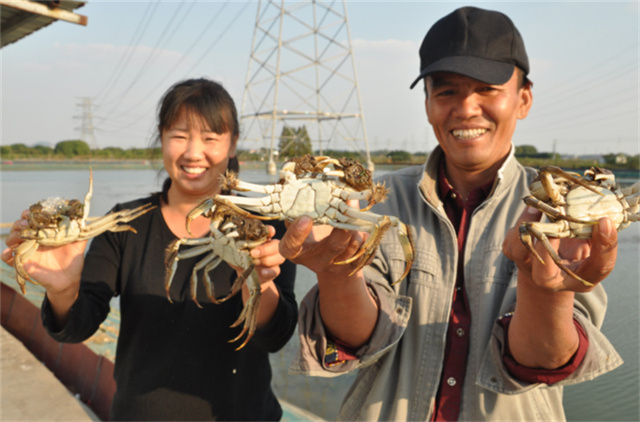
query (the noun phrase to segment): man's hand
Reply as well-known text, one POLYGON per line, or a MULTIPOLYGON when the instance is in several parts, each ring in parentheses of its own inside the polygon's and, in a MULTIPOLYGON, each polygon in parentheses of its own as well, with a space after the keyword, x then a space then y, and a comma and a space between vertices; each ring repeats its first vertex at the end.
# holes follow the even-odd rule
MULTIPOLYGON (((508 232, 503 245, 503 253, 516 263, 518 270, 516 308, 509 327, 508 337, 511 354, 517 362, 527 367, 553 369, 566 364, 578 348, 579 338, 573 321, 574 303, 574 292, 587 292, 595 288, 586 286, 580 281, 567 274, 557 266, 540 241, 534 241, 534 248, 545 262, 543 265, 520 241, 519 228, 522 222, 539 221, 541 214, 537 209, 527 207, 521 216, 517 225, 508 232)), ((591 239, 567 239, 549 238, 550 243, 559 256, 568 262, 567 267, 579 276, 595 285, 607 277, 614 267, 617 254, 617 232, 609 219, 602 218, 594 228, 591 239)))
POLYGON ((289 225, 287 230, 280 243, 280 252, 286 259, 305 266, 317 274, 319 278, 340 279, 347 279, 357 266, 357 263, 335 265, 335 263, 351 258, 360 248, 366 238, 366 233, 332 228, 328 226, 314 226, 311 218, 307 216, 302 216, 289 225))
MULTIPOLYGON (((606 278, 614 268, 617 256, 617 231, 609 218, 603 218, 594 226, 591 239, 578 239, 572 238, 562 239, 549 237, 549 242, 561 258, 567 262, 566 266, 579 276, 595 285, 606 278)), ((519 274, 535 285, 546 290, 583 292, 590 291, 594 287, 589 287, 563 272, 554 262, 549 254, 540 241, 534 241, 534 247, 544 262, 544 265, 535 258, 520 240, 519 228, 521 223, 539 221, 542 212, 528 206, 521 216, 516 226, 509 230, 503 244, 503 252, 507 257, 515 262, 519 270, 519 274)))
POLYGON ((305 266, 316 273, 318 280, 319 308, 325 328, 332 336, 353 347, 359 347, 369 339, 376 323, 378 314, 377 303, 368 292, 362 269, 352 273, 358 265, 354 263, 337 265, 336 263, 352 257, 360 248, 365 239, 365 233, 335 229, 325 226, 314 226, 311 218, 303 216, 291 223, 280 243, 280 251, 283 256, 291 261, 305 266))

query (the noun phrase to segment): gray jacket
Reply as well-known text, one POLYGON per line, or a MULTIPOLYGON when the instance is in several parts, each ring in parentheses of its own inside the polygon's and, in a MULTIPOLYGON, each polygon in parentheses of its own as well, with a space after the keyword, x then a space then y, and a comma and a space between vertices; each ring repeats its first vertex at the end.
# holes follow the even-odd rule
MULTIPOLYGON (((394 233, 385 236, 373 263, 365 269, 365 276, 381 306, 378 321, 370 341, 357 352, 359 359, 332 366, 323 364, 327 341, 317 304, 317 286, 309 292, 301 304, 299 326, 301 347, 290 372, 319 376, 335 376, 360 368, 360 372, 342 404, 339 420, 429 420, 433 412, 444 359, 446 336, 456 276, 458 255, 456 235, 437 194, 437 174, 442 152, 438 146, 424 166, 414 166, 382 177, 391 191, 387 201, 374 207, 374 212, 396 216, 410 226, 415 248, 415 260, 408 278, 390 288, 390 282, 399 279, 405 264, 402 249, 394 233)), ((474 212, 468 234, 464 257, 465 285, 472 317, 470 345, 459 420, 563 420, 562 391, 564 386, 592 379, 621 365, 622 359, 599 330, 605 316, 607 297, 601 285, 588 294, 576 294, 574 316, 585 330, 589 341, 588 351, 580 367, 569 377, 554 385, 524 383, 510 376, 502 362, 504 333, 496 319, 514 309, 516 300, 516 266, 502 254, 502 244, 507 230, 515 224, 524 207, 522 200, 535 173, 533 169, 525 169, 515 159, 513 152, 500 170, 489 197, 474 212)))

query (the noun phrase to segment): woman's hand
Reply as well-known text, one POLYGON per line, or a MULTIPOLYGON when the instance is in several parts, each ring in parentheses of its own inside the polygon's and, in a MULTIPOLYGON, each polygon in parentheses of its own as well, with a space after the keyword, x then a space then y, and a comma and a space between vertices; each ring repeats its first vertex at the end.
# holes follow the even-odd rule
MULTIPOLYGON (((58 328, 62 328, 66 323, 68 312, 78 295, 87 241, 81 241, 59 246, 36 246, 37 250, 23 263, 23 269, 33 281, 43 286, 46 290, 58 328)), ((25 240, 21 236, 21 231, 29 227, 28 219, 29 211, 27 210, 22 213, 22 218, 14 223, 5 242, 8 247, 2 251, 2 260, 7 264, 15 267, 14 253, 18 247, 25 244, 25 240)))

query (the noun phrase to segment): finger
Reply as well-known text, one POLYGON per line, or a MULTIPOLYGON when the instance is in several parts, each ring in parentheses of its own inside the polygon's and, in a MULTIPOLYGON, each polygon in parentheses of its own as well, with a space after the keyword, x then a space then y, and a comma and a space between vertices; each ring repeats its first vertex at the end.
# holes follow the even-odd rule
POLYGON ((22 231, 29 226, 28 222, 23 219, 22 220, 18 220, 14 222, 10 230, 9 234, 5 240, 6 245, 11 248, 15 248, 18 244, 22 243, 23 240, 20 235, 22 231))
MULTIPOLYGON (((531 270, 537 284, 541 286, 555 286, 560 283, 564 276, 561 270, 554 261, 548 251, 545 247, 542 241, 534 243, 534 248, 544 262, 544 264, 537 259, 531 260, 531 270)), ((547 239, 553 250, 558 250, 560 243, 560 239, 551 237, 547 239)))
POLYGON ((602 218, 594 228, 592 233, 591 242, 591 250, 589 256, 576 271, 577 274, 591 282, 599 282, 606 278, 611 272, 615 266, 618 248, 618 232, 609 218, 602 218))
POLYGON ((250 252, 254 265, 258 266, 269 267, 273 267, 281 265, 284 263, 285 259, 279 252, 279 240, 273 240, 254 249, 250 252))
POLYGON ((535 222, 540 221, 542 213, 535 208, 527 206, 521 214, 516 224, 508 231, 503 244, 503 253, 514 262, 523 264, 529 262, 531 257, 530 251, 526 248, 521 239, 520 234, 520 228, 523 222, 535 222))
POLYGON ((336 242, 334 248, 336 256, 335 261, 339 262, 350 258, 360 250, 364 242, 364 236, 360 232, 348 231, 341 231, 344 232, 344 236, 338 237, 332 240, 332 246, 336 242))
POLYGON ((307 216, 302 216, 290 224, 286 232, 279 243, 280 254, 287 259, 294 259, 303 251, 303 244, 313 227, 313 223, 311 218, 307 216))
POLYGON ((2 251, 2 256, 1 254, 2 261, 11 266, 15 265, 14 264, 13 248, 7 248, 2 251))
POLYGON ((256 267, 255 270, 258 276, 260 284, 263 284, 272 281, 279 276, 280 272, 280 267, 276 266, 277 267, 256 267))

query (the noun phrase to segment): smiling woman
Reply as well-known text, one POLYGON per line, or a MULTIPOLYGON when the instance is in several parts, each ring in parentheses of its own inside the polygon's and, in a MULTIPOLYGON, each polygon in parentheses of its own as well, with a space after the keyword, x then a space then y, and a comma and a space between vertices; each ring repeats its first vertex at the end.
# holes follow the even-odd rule
MULTIPOLYGON (((254 248, 257 258, 251 258, 260 292, 260 306, 255 315, 256 332, 241 350, 229 342, 243 327, 231 327, 250 297, 248 286, 242 286, 242 293, 220 304, 209 296, 201 284, 191 293, 191 275, 203 276, 196 266, 201 258, 185 256, 173 277, 170 302, 165 291, 165 253, 170 244, 188 236, 185 225, 187 214, 199 204, 203 197, 220 193, 219 178, 233 161, 239 128, 234 102, 221 84, 205 79, 194 79, 177 83, 163 96, 159 109, 158 137, 168 178, 161 193, 114 206, 114 210, 134 208, 145 202, 158 207, 132 222, 133 232, 110 233, 94 238, 85 257, 86 242, 38 250, 24 266, 25 272, 48 290, 42 306, 43 324, 53 339, 62 342, 81 342, 95 333, 108 314, 111 300, 118 295, 121 312, 121 327, 116 351, 114 377, 117 385, 110 417, 115 420, 280 420, 282 410, 271 388, 271 370, 267 354, 281 349, 293 334, 297 318, 297 307, 293 290, 295 267, 279 255, 276 237, 284 233, 284 226, 270 227, 264 242, 254 248)), ((228 292, 234 280, 245 272, 223 262, 213 268, 205 268, 208 278, 222 295, 228 292)), ((13 250, 21 244, 20 232, 26 221, 21 219, 14 224, 1 258, 13 265, 13 250)), ((192 220, 191 231, 198 237, 209 237, 211 221, 205 215, 192 220)))

